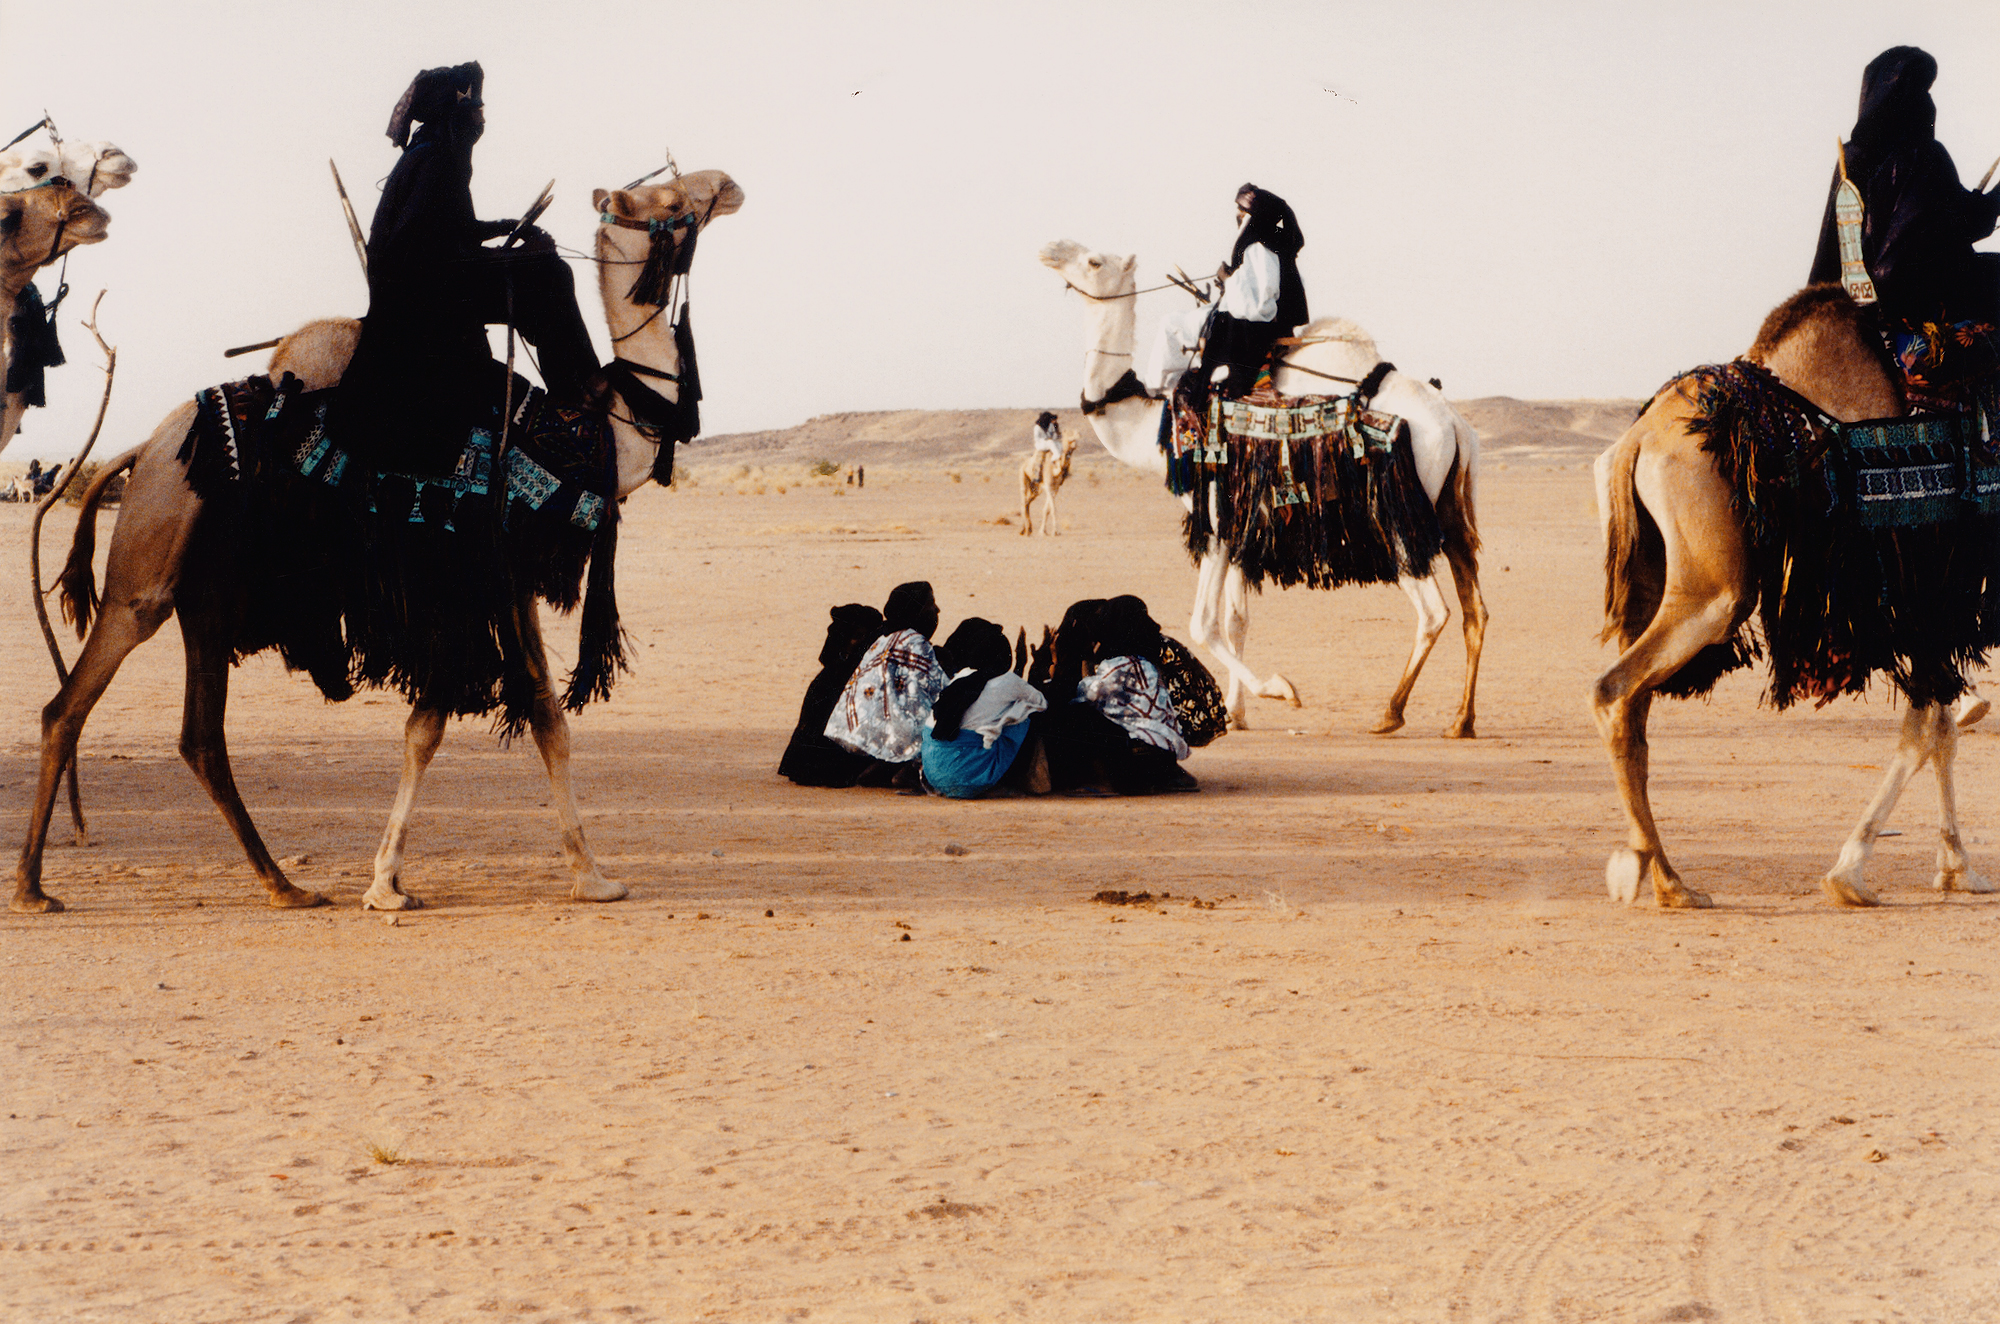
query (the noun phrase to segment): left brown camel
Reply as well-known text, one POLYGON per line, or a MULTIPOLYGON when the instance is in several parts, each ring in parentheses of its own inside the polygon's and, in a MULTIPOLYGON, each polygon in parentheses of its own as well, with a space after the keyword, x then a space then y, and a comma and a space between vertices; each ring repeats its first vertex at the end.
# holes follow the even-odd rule
MULTIPOLYGON (((231 651, 215 605, 227 597, 210 584, 183 581, 187 549, 202 510, 178 453, 196 412, 192 401, 170 413, 148 440, 107 465, 87 491, 63 585, 64 601, 88 636, 68 681, 43 710, 40 770, 10 908, 19 913, 52 913, 63 906, 42 887, 43 854, 58 783, 90 711, 127 655, 179 611, 187 665, 180 752, 230 825, 275 907, 315 906, 327 898, 291 883, 265 846, 234 783, 223 730, 231 651), (130 475, 110 546, 101 604, 91 621, 95 514, 111 477, 130 468, 130 475)), ((721 170, 679 175, 669 184, 593 194, 600 220, 595 247, 600 290, 613 344, 665 397, 677 398, 680 360, 669 309, 634 303, 626 293, 655 244, 672 244, 677 254, 708 221, 741 208, 743 191, 721 170)), ((533 599, 523 594, 515 603, 516 621, 536 691, 530 727, 548 774, 575 900, 612 901, 628 895, 626 885, 604 878, 587 846, 570 779, 568 726, 552 684, 533 599)), ((406 721, 403 773, 363 906, 396 911, 421 904, 399 883, 404 843, 420 782, 443 737, 445 713, 419 703, 406 721)), ((337 320, 310 324, 277 348, 272 371, 294 371, 312 388, 335 384, 352 349, 357 323, 337 320)), ((606 407, 616 449, 617 495, 622 498, 651 479, 660 443, 633 422, 629 408, 606 407)))

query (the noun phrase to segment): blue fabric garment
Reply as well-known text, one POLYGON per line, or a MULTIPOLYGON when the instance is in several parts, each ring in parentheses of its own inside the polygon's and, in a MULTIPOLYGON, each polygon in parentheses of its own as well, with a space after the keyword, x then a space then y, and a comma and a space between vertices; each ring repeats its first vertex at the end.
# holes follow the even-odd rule
POLYGON ((979 798, 996 786, 1011 766, 1023 743, 1029 728, 1026 721, 1003 727, 990 749, 979 732, 963 729, 955 740, 939 741, 930 730, 924 731, 921 754, 923 776, 930 787, 948 798, 979 798))

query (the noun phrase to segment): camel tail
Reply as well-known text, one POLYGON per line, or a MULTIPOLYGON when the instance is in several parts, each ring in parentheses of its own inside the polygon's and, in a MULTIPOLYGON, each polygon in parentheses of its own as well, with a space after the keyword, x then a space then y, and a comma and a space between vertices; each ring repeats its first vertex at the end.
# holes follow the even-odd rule
POLYGON ((1595 465, 1600 519, 1606 542, 1605 577, 1605 621, 1599 637, 1601 643, 1616 637, 1622 646, 1629 646, 1649 621, 1657 607, 1657 599, 1648 602, 1644 584, 1637 582, 1642 570, 1645 515, 1638 506, 1634 475, 1640 447, 1639 429, 1635 426, 1599 458, 1595 465))
POLYGON ((59 605, 65 621, 73 623, 79 640, 85 638, 99 605, 94 566, 96 517, 111 482, 132 467, 141 448, 136 447, 106 464, 83 492, 81 509, 70 552, 57 583, 59 605))

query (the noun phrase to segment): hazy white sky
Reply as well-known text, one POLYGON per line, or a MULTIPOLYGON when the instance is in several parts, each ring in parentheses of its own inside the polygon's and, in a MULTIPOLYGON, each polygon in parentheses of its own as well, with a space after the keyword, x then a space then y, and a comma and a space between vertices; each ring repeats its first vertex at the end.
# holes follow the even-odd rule
MULTIPOLYGON (((107 287, 101 323, 122 358, 102 455, 141 439, 177 399, 262 363, 220 354, 320 315, 362 313, 366 294, 325 168, 338 160, 365 226, 395 153, 382 132, 396 98, 418 68, 479 58, 487 72, 488 131, 475 156, 480 214, 515 216, 553 175, 558 201, 544 222, 562 243, 587 246, 592 187, 621 185, 674 153, 684 169, 724 168, 746 189, 747 205, 705 235, 692 278, 708 434, 781 426, 838 410, 1073 405, 1080 385, 1079 308, 1034 254, 1055 237, 1139 257, 1143 285, 1172 263, 1204 273, 1227 252, 1235 186, 1253 180, 1290 200, 1308 239, 1300 262, 1314 313, 1352 316, 1405 370, 1441 378, 1453 396, 1639 396, 1679 369, 1741 352, 1764 311, 1804 281, 1837 140, 1851 127, 1863 64, 1886 45, 1921 44, 1940 59, 1939 131, 1970 185, 2000 151, 2000 3, 1990 0, 1751 3, 1090 3, 900 4, 299 0, 0 0, 0 129, 7 137, 48 110, 71 138, 111 138, 140 162, 135 183, 102 199, 114 216, 110 239, 71 258, 63 368, 7 458, 69 453, 85 435, 102 381, 76 317, 107 287)), ((579 267, 584 313, 603 342, 594 281, 579 267)), ((1141 342, 1175 298, 1142 299, 1141 342)))

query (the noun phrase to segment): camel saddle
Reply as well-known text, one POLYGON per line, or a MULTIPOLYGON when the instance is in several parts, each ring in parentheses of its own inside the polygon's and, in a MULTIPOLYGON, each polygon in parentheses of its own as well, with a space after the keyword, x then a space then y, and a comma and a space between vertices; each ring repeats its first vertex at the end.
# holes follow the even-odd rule
POLYGON ((1425 573, 1443 547, 1443 533, 1417 472, 1406 420, 1372 407, 1372 395, 1389 369, 1385 363, 1350 395, 1281 396, 1262 375, 1253 391, 1226 399, 1184 379, 1168 408, 1161 435, 1170 492, 1192 500, 1183 528, 1189 555, 1197 561, 1219 540, 1254 587, 1266 581, 1325 589, 1351 583, 1394 583, 1402 576, 1425 573))

